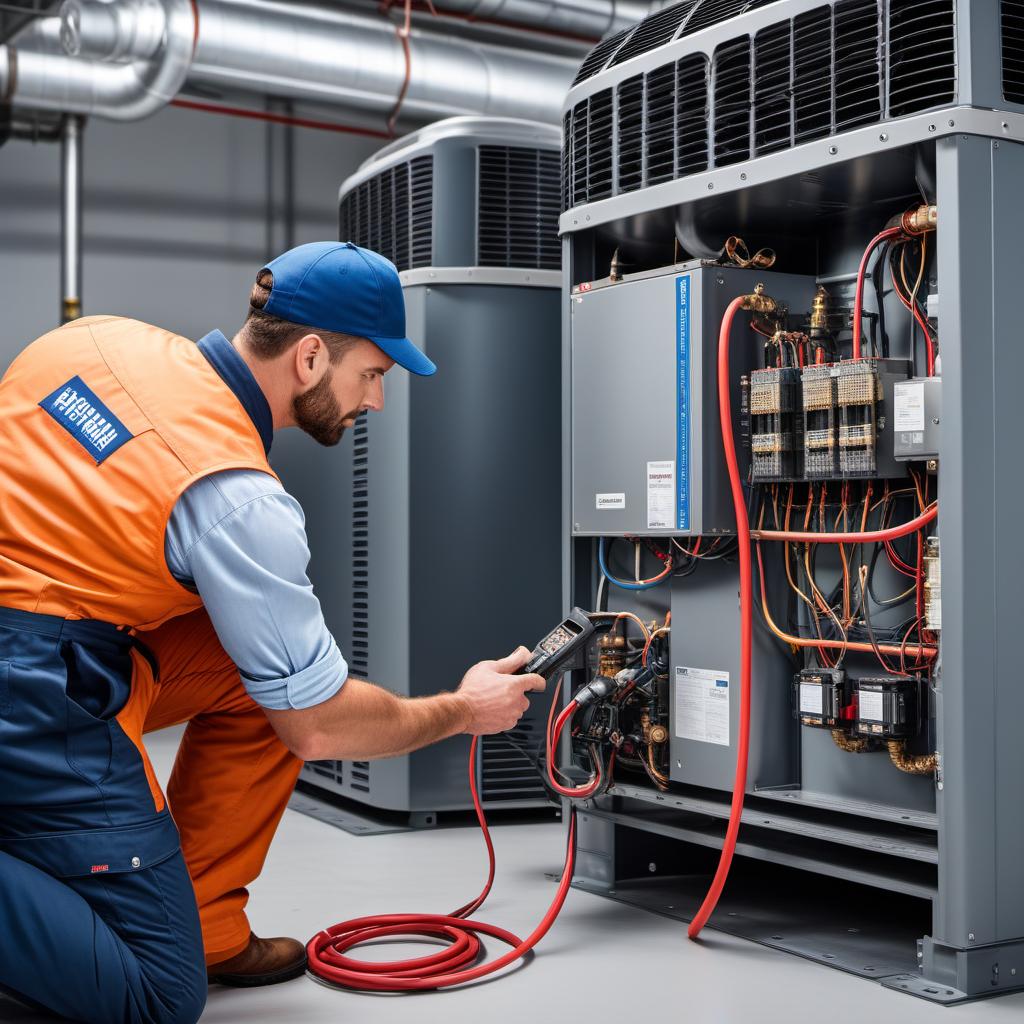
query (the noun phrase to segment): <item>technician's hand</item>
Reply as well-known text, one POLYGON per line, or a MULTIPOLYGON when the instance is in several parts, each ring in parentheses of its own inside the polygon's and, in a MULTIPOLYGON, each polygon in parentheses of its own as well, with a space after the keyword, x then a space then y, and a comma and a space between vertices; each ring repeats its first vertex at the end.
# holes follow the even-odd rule
POLYGON ((528 708, 529 702, 525 694, 530 691, 543 692, 547 683, 542 676, 534 674, 520 675, 513 674, 528 662, 531 653, 526 647, 520 647, 510 655, 496 661, 483 661, 471 667, 464 677, 457 692, 464 699, 470 710, 470 721, 464 731, 473 735, 484 735, 502 732, 514 727, 528 708))

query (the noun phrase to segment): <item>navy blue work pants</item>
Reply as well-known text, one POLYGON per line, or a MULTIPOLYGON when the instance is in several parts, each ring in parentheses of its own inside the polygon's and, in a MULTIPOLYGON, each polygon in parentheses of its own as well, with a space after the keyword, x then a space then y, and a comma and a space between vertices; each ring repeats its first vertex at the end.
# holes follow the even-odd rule
POLYGON ((101 623, 72 622, 0 608, 0 988, 70 1019, 91 1024, 195 1024, 204 1009, 207 987, 202 938, 194 891, 180 848, 178 832, 166 808, 157 811, 139 750, 115 718, 129 700, 135 652, 131 638, 101 623))

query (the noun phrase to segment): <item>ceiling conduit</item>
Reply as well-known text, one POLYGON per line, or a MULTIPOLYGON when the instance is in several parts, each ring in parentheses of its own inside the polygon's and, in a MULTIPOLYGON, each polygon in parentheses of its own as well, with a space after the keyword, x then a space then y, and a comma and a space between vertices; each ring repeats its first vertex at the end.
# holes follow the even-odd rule
MULTIPOLYGON (((0 93, 17 109, 95 115, 116 120, 136 120, 159 110, 187 87, 204 94, 251 94, 332 105, 365 115, 384 116, 391 111, 407 77, 404 54, 393 23, 386 18, 307 3, 250 0, 65 0, 59 18, 41 18, 0 51, 0 93)), ((410 71, 402 115, 423 122, 461 114, 510 116, 555 123, 560 120, 562 100, 577 69, 578 59, 444 35, 414 27, 410 36, 410 71)), ((444 7, 535 25, 546 11, 550 17, 541 27, 564 26, 566 30, 594 34, 636 8, 638 17, 652 6, 635 0, 578 0, 549 4, 533 0, 441 0, 444 7)))

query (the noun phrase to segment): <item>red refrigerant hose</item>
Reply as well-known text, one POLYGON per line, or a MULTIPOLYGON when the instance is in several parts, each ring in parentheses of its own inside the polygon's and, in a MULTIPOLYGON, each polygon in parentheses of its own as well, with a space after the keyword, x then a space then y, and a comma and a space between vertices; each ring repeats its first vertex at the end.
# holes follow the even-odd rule
MULTIPOLYGON (((489 872, 485 887, 474 900, 449 914, 405 914, 375 915, 350 920, 320 931, 307 944, 308 969, 322 980, 349 989, 395 993, 438 989, 467 983, 500 970, 529 953, 547 933, 563 907, 572 880, 575 858, 576 817, 573 809, 568 830, 566 860, 555 897, 540 923, 524 941, 507 930, 469 918, 486 900, 495 876, 495 854, 476 784, 476 761, 478 738, 474 737, 470 748, 469 775, 473 803, 488 852, 489 872), (397 937, 411 941, 443 939, 451 943, 438 953, 400 961, 380 962, 352 959, 346 953, 359 944, 397 937), (514 948, 493 962, 475 964, 483 948, 479 935, 491 936, 514 948)), ((557 720, 549 738, 550 748, 556 750, 562 730, 579 707, 572 700, 557 720)))
POLYGON ((884 230, 875 236, 869 243, 862 256, 858 271, 856 282, 853 318, 852 359, 861 359, 862 306, 865 273, 870 256, 876 246, 887 239, 894 238, 904 234, 902 227, 892 227, 884 230))
POLYGON ((718 356, 718 391, 720 419, 724 450, 735 513, 740 575, 740 728, 734 784, 729 821, 717 869, 705 899, 688 928, 688 935, 692 939, 698 936, 717 904, 728 876, 735 849, 743 809, 749 752, 753 587, 749 520, 736 453, 731 410, 729 352, 730 337, 734 316, 743 306, 746 296, 739 296, 730 303, 725 313, 720 330, 718 356))

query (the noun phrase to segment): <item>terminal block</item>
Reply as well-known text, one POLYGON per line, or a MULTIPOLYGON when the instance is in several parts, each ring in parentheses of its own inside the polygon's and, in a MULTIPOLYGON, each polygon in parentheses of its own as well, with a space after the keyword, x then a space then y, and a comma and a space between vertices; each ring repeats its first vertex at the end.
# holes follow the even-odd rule
POLYGON ((802 478, 803 470, 803 420, 800 409, 800 370, 794 367, 773 367, 751 371, 749 389, 750 440, 752 460, 752 473, 754 481, 767 482, 802 478))
POLYGON ((833 479, 838 475, 837 444, 836 384, 832 365, 815 365, 803 368, 801 380, 802 394, 804 449, 804 475, 808 480, 833 479))
POLYGON ((882 397, 881 386, 875 361, 860 360, 838 364, 836 371, 836 398, 839 411, 839 467, 843 478, 873 476, 877 470, 876 452, 877 438, 876 416, 882 397))
POLYGON ((803 726, 832 729, 843 726, 844 710, 848 703, 848 690, 845 672, 841 669, 805 669, 795 676, 793 684, 793 702, 794 714, 803 726))
POLYGON ((805 367, 801 377, 804 444, 804 478, 809 480, 895 478, 906 475, 906 468, 895 460, 891 410, 895 385, 908 379, 908 364, 903 360, 871 358, 805 367))
POLYGON ((860 735, 880 739, 894 739, 915 737, 920 731, 921 721, 921 680, 917 677, 871 677, 856 680, 857 716, 854 730, 860 735))
POLYGON ((938 633, 941 629, 941 572, 940 547, 938 537, 932 536, 927 539, 926 553, 924 559, 924 628, 938 633))

